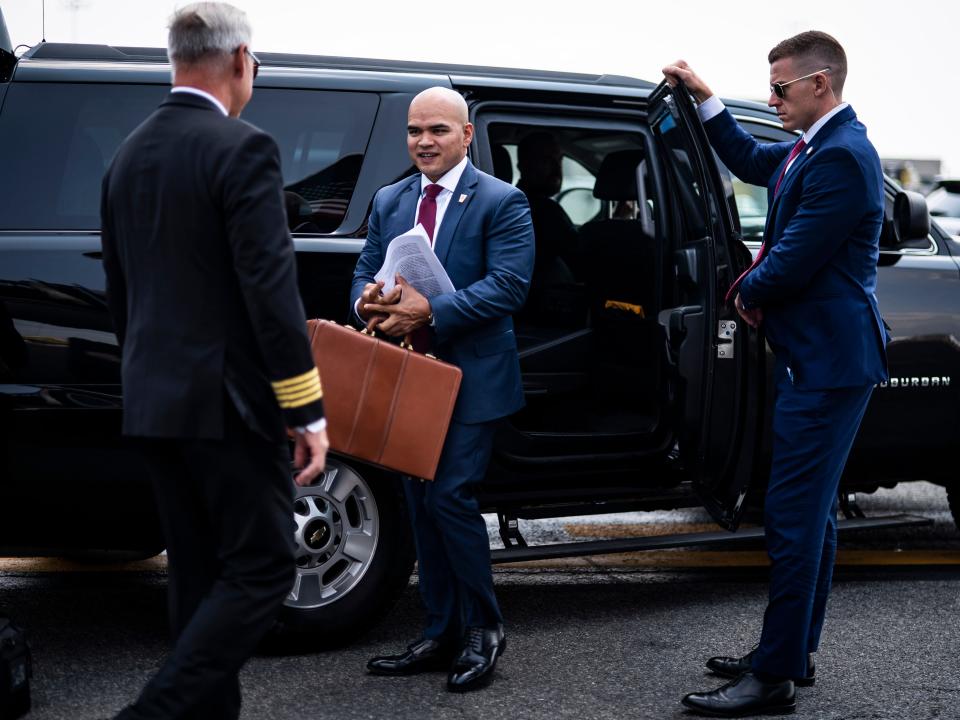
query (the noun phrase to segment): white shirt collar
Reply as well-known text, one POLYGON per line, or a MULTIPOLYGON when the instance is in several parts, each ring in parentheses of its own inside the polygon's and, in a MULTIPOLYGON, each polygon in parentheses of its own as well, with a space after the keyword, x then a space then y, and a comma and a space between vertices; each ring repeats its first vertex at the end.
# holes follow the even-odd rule
POLYGON ((171 89, 171 93, 186 93, 195 95, 204 98, 213 104, 224 116, 228 116, 228 112, 224 105, 213 95, 201 89, 189 86, 176 86, 171 89))
POLYGON ((841 103, 819 119, 803 134, 803 137, 805 144, 809 145, 818 131, 834 116, 849 106, 849 103, 841 103))
MULTIPOLYGON (((460 180, 464 170, 468 162, 466 155, 460 162, 444 174, 437 182, 440 186, 451 193, 455 190, 460 180)), ((433 184, 425 175, 421 174, 421 196, 428 185, 433 184)))

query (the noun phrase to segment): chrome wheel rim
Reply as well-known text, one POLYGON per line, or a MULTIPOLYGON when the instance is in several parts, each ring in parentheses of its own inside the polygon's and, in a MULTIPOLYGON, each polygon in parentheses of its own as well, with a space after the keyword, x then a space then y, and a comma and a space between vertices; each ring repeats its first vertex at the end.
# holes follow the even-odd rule
POLYGON ((376 553, 379 533, 379 514, 372 491, 364 479, 348 466, 335 459, 330 459, 321 478, 309 487, 297 487, 294 509, 297 576, 285 602, 286 606, 297 609, 310 609, 325 606, 337 601, 355 588, 369 568, 376 553))

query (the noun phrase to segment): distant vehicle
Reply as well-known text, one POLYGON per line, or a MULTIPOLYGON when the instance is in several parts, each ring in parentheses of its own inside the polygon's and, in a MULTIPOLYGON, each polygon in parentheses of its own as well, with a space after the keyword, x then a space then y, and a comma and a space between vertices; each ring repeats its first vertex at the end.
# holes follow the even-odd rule
POLYGON ((930 214, 943 229, 955 237, 960 237, 960 178, 939 180, 926 198, 930 214))

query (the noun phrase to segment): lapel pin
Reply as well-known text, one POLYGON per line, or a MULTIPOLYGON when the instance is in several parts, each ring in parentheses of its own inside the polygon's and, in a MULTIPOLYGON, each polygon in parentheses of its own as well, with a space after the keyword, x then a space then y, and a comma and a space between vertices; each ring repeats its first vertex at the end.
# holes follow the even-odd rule
POLYGON ((812 145, 811 147, 807 148, 806 153, 806 155, 810 155, 813 151, 814 149, 812 145))
POLYGON ((467 194, 462 194, 459 196, 458 203, 463 204, 467 198, 467 194))

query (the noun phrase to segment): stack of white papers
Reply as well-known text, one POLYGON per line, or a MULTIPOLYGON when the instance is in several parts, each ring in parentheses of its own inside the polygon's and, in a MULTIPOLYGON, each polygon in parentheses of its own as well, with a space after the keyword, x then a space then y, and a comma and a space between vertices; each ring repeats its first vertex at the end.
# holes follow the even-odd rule
POLYGON ((375 276, 375 281, 384 281, 383 294, 388 293, 395 285, 395 278, 399 274, 418 291, 429 299, 441 294, 454 292, 455 288, 445 270, 431 247, 429 237, 421 224, 417 224, 413 229, 393 239, 388 245, 383 266, 375 276))

